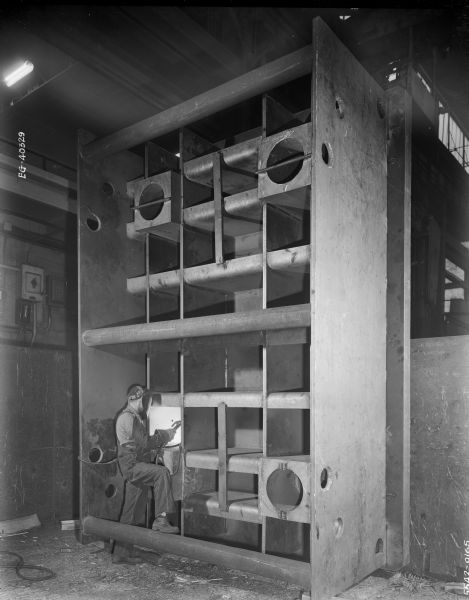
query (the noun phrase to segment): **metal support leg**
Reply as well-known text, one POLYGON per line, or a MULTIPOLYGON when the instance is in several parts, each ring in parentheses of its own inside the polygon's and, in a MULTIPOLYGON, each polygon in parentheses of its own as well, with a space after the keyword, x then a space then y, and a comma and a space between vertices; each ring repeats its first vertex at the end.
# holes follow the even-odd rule
POLYGON ((218 475, 218 488, 219 506, 220 510, 225 512, 228 510, 227 497, 227 449, 226 426, 226 404, 221 402, 218 406, 218 462, 219 466, 218 475))

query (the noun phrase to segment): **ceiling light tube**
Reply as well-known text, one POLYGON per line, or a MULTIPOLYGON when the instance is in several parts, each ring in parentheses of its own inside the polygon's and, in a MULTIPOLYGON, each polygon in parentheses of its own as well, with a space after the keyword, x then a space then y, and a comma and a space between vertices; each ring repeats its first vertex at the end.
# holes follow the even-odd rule
POLYGON ((22 65, 4 77, 4 81, 7 86, 10 87, 16 83, 30 73, 34 68, 33 63, 29 61, 25 61, 22 65))

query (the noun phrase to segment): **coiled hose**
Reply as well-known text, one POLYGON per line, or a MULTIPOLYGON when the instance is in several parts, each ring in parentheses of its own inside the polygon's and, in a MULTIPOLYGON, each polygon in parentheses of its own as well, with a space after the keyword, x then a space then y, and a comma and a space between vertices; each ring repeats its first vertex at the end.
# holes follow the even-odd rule
POLYGON ((14 552, 8 551, 0 551, 0 568, 11 568, 15 569, 17 575, 21 578, 28 581, 44 581, 55 577, 56 575, 53 571, 45 567, 25 564, 22 556, 14 552), (33 574, 36 571, 38 575, 33 574))

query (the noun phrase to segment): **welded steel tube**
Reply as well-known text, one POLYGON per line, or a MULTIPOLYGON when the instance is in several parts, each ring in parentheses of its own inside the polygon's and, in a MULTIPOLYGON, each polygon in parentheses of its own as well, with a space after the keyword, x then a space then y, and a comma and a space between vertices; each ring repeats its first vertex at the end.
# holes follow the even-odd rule
MULTIPOLYGON (((253 189, 229 196, 224 199, 224 210, 228 215, 237 216, 247 216, 251 217, 254 211, 257 218, 260 218, 260 215, 262 203, 258 196, 257 187, 253 189)), ((184 223, 188 225, 195 226, 201 221, 214 219, 214 204, 212 200, 208 202, 184 209, 184 223)))
MULTIPOLYGON (((254 174, 257 170, 258 162, 258 152, 262 137, 257 137, 220 150, 223 156, 224 163, 229 167, 244 169, 254 174)), ((189 180, 207 185, 212 185, 212 179, 213 165, 218 153, 211 153, 188 161, 184 166, 184 174, 189 180)))
POLYGON ((311 320, 311 308, 309 304, 304 304, 289 307, 273 308, 257 311, 250 311, 166 321, 94 329, 84 331, 82 335, 83 343, 88 346, 95 346, 136 342, 141 342, 240 333, 261 330, 276 330, 290 328, 309 327, 311 320))
MULTIPOLYGON (((222 264, 213 263, 184 269, 184 283, 191 285, 201 285, 219 282, 226 280, 232 280, 237 277, 245 277, 249 275, 262 275, 262 253, 228 260, 222 264)), ((273 270, 284 270, 291 271, 307 268, 310 262, 310 245, 302 246, 274 251, 267 253, 267 263, 269 268, 273 270)), ((179 284, 179 270, 149 275, 150 290, 155 291, 177 288, 179 284)), ((145 293, 148 279, 144 276, 127 279, 127 292, 137 295, 145 293)))
POLYGON ((202 540, 198 540, 180 536, 156 533, 152 530, 89 516, 83 520, 83 533, 95 535, 106 539, 110 538, 122 542, 141 546, 161 552, 179 555, 220 565, 228 568, 246 571, 273 579, 291 582, 307 590, 311 588, 311 575, 309 563, 302 562, 240 548, 231 547, 202 540))
POLYGON ((150 140, 190 124, 198 120, 307 74, 312 70, 313 57, 312 44, 257 68, 214 88, 148 118, 126 127, 115 133, 93 141, 84 146, 82 153, 85 160, 101 158, 132 147, 150 140))
MULTIPOLYGON (((238 407, 262 408, 262 391, 256 392, 247 392, 192 392, 184 394, 184 407, 217 407, 220 402, 224 402, 229 408, 238 407)), ((275 392, 267 395, 267 407, 279 409, 287 408, 306 409, 310 408, 310 392, 275 392)), ((181 406, 182 402, 182 397, 180 393, 166 392, 159 393, 162 406, 181 406)))

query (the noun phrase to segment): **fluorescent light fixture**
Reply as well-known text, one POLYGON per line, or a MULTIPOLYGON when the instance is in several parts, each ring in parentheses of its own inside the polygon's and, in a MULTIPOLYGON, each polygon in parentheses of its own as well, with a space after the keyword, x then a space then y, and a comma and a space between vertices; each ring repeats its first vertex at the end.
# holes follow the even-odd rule
POLYGON ((10 87, 16 83, 30 73, 34 68, 33 62, 28 61, 24 61, 24 63, 19 67, 4 77, 4 81, 7 86, 10 87))

